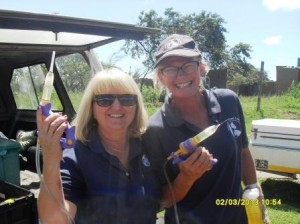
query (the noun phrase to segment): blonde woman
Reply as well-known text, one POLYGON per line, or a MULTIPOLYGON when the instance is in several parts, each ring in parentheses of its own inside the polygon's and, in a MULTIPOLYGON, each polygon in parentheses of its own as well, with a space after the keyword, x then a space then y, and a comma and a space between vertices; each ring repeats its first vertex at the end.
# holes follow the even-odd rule
POLYGON ((74 222, 78 223, 131 224, 151 224, 156 222, 156 213, 159 208, 160 191, 158 182, 152 171, 149 161, 140 146, 140 136, 144 133, 147 126, 147 116, 139 89, 134 80, 128 75, 117 69, 113 68, 99 73, 92 78, 87 86, 74 122, 77 140, 74 148, 62 150, 59 141, 67 125, 67 117, 57 113, 44 117, 41 110, 37 110, 37 122, 43 157, 43 179, 38 200, 39 217, 43 223, 67 223, 74 222))

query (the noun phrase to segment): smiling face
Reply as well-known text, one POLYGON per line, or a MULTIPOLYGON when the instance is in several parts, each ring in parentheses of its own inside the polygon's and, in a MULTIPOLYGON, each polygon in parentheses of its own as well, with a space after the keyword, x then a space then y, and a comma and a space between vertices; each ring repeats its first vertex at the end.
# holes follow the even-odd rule
POLYGON ((184 98, 189 97, 199 92, 200 76, 200 69, 199 65, 194 60, 190 58, 178 57, 169 57, 159 64, 158 69, 158 76, 160 80, 168 89, 172 94, 173 98, 184 98), (180 68, 177 75, 168 75, 168 72, 171 67, 171 74, 173 69, 180 68))
MULTIPOLYGON (((118 99, 115 99, 111 105, 109 106, 100 106, 96 103, 98 102, 93 102, 93 111, 94 119, 97 121, 98 125, 98 133, 108 135, 112 134, 121 133, 126 135, 128 128, 132 122, 135 116, 136 109, 136 105, 130 106, 124 106, 120 103, 118 99)), ((126 94, 128 93, 121 92, 117 89, 113 88, 108 92, 104 94, 126 94)))

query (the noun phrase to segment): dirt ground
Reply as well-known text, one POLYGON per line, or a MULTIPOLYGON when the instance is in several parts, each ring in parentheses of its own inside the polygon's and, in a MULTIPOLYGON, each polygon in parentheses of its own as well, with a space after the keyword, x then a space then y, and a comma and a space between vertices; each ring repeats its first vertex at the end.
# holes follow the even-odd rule
POLYGON ((24 170, 20 171, 20 179, 21 187, 22 187, 29 190, 34 194, 37 199, 38 196, 40 184, 40 180, 38 174, 35 173, 27 170, 24 170))

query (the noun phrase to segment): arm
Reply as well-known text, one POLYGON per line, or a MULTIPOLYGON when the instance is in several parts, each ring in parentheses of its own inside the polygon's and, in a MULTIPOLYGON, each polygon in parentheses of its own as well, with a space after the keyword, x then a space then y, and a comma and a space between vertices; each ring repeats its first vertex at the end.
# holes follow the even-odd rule
POLYGON ((43 224, 44 223, 70 223, 69 221, 75 217, 76 211, 76 206, 72 203, 64 199, 63 191, 60 173, 60 163, 62 156, 62 149, 59 141, 67 125, 67 117, 56 113, 52 114, 46 118, 42 115, 41 108, 37 112, 37 125, 39 133, 39 141, 42 149, 43 157, 43 174, 41 182, 40 192, 38 198, 38 208, 39 216, 43 224))
POLYGON ((201 177, 204 173, 212 168, 212 155, 204 148, 200 147, 186 159, 178 164, 179 166, 180 172, 171 184, 172 191, 169 185, 164 186, 163 191, 163 197, 161 203, 162 207, 171 207, 175 203, 183 199, 187 194, 193 185, 195 181, 201 177))
POLYGON ((242 149, 241 157, 242 161, 242 180, 245 185, 253 184, 257 183, 256 171, 253 159, 250 151, 248 147, 246 147, 242 149))

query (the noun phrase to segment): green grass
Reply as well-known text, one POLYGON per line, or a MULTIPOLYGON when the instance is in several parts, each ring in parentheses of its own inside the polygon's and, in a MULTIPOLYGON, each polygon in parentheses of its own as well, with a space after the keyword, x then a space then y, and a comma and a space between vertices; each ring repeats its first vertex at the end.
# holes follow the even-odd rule
MULTIPOLYGON (((271 206, 267 206, 269 216, 273 224, 300 224, 300 181, 275 179, 260 179, 261 185, 266 199, 281 199, 281 205, 271 206)), ((260 111, 257 111, 257 97, 239 97, 244 111, 247 133, 249 137, 251 134, 251 124, 252 120, 265 118, 288 119, 300 120, 300 97, 295 97, 295 92, 292 94, 287 94, 276 96, 261 97, 260 111)), ((150 116, 157 110, 160 104, 146 104, 147 110, 150 116)), ((296 91, 297 96, 299 96, 300 89, 299 87, 296 91)))
POLYGON ((251 124, 252 120, 266 118, 285 119, 300 120, 300 98, 296 98, 286 94, 285 95, 262 97, 261 100, 260 110, 257 112, 257 97, 239 97, 244 111, 247 133, 249 136, 251 133, 251 124))
POLYGON ((270 218, 273 224, 280 224, 284 223, 295 224, 300 224, 300 182, 284 179, 265 179, 261 181, 261 185, 266 199, 276 199, 276 200, 280 199, 282 204, 278 205, 267 206, 270 218))

